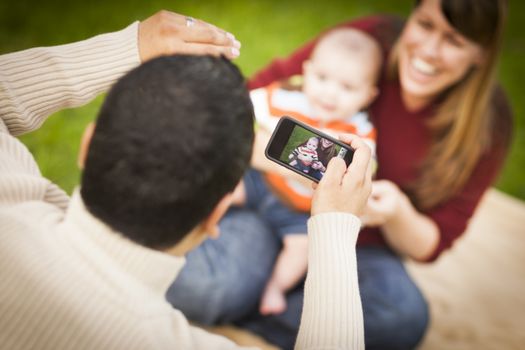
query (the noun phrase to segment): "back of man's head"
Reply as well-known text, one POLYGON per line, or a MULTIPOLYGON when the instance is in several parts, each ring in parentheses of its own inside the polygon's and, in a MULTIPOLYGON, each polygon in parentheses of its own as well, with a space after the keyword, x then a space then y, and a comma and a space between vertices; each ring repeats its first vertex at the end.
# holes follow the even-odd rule
POLYGON ((249 163, 253 140, 253 110, 243 78, 237 68, 226 59, 206 56, 173 56, 154 59, 131 71, 114 85, 103 104, 89 149, 82 178, 81 194, 86 206, 91 213, 111 227, 137 243, 155 249, 167 248, 175 244, 209 215, 224 195, 233 190, 249 163))

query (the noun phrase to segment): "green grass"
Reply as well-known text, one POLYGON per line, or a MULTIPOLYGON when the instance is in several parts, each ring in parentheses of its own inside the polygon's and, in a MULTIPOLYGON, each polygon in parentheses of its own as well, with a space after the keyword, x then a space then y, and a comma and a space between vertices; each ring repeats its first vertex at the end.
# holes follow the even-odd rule
MULTIPOLYGON (((398 1, 383 0, 339 1, 257 0, 182 1, 140 0, 82 1, 50 0, 46 1, 4 0, 0 5, 0 53, 8 52, 32 47, 62 44, 86 38, 101 33, 120 29, 135 20, 143 19, 163 8, 209 21, 235 34, 242 43, 241 57, 236 61, 248 77, 275 57, 284 56, 322 30, 353 17, 374 13, 384 12, 407 15, 413 1, 406 0, 398 1)), ((525 108, 520 78, 525 77, 525 40, 522 34, 522 27, 525 22, 525 3, 516 1, 511 3, 509 23, 504 44, 500 77, 503 85, 507 91, 515 113, 515 136, 513 146, 497 187, 514 196, 525 199, 525 108)), ((35 155, 43 174, 70 192, 78 182, 79 173, 76 166, 76 156, 81 133, 86 124, 95 117, 103 98, 99 98, 82 108, 61 111, 52 116, 41 129, 23 137, 23 141, 35 155)))

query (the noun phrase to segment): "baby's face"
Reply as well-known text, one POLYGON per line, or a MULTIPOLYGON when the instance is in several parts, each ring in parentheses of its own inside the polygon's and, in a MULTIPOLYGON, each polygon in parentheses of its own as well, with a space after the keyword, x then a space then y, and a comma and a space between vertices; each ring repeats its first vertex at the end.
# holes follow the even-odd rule
POLYGON ((306 145, 306 147, 310 150, 314 151, 316 150, 318 146, 318 142, 317 139, 309 139, 306 145))
POLYGON ((305 62, 303 69, 304 79, 303 91, 308 99, 311 106, 320 120, 327 122, 337 120, 342 120, 353 115, 370 104, 376 94, 376 89, 372 70, 361 57, 353 57, 351 53, 336 49, 331 50, 322 50, 318 52, 309 61, 305 62))

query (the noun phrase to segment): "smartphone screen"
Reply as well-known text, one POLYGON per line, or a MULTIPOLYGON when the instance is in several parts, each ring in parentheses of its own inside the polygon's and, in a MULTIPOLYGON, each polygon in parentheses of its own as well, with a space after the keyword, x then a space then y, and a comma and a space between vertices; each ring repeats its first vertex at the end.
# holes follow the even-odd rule
POLYGON ((266 157, 275 162, 283 166, 316 182, 321 179, 331 158, 336 157, 342 158, 348 166, 352 160, 354 151, 350 147, 331 137, 307 125, 289 117, 282 117, 272 135, 266 149, 266 157))

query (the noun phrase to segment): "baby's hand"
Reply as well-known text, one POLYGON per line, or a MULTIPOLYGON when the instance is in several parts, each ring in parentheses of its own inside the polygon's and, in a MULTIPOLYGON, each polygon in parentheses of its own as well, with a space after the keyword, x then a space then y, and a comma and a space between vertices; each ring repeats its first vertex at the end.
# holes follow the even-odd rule
POLYGON ((323 165, 320 161, 316 161, 312 163, 312 168, 316 170, 318 170, 325 171, 325 167, 323 165))
POLYGON ((286 310, 287 305, 285 296, 283 292, 278 288, 273 283, 269 282, 266 287, 261 298, 259 310, 262 315, 280 314, 286 310))

